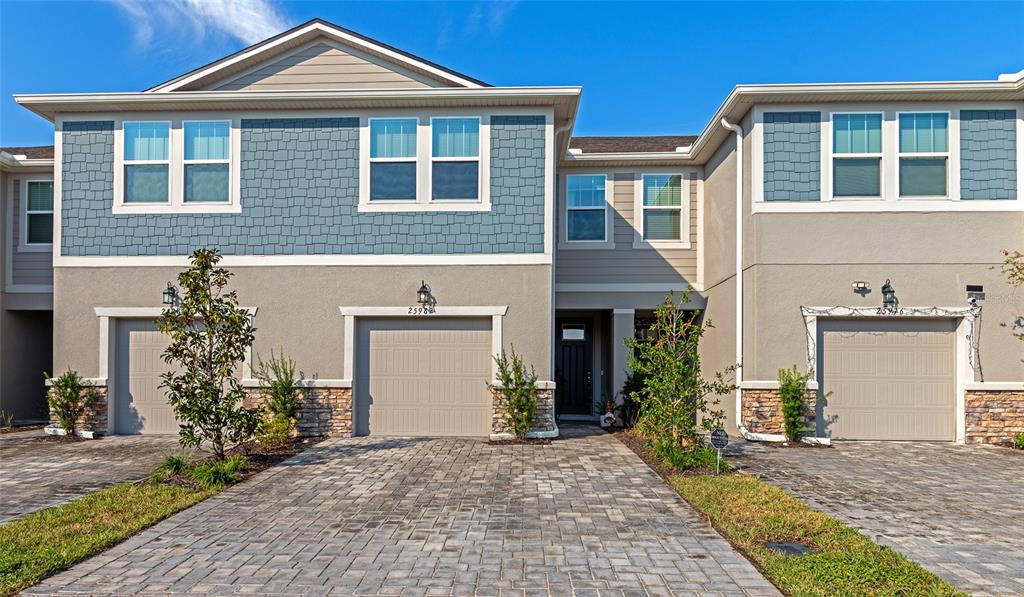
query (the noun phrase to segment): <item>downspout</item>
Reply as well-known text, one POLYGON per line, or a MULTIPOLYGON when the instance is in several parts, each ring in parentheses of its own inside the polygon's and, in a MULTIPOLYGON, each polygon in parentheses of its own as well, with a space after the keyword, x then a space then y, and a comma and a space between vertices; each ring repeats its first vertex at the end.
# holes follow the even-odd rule
POLYGON ((736 141, 736 182, 735 209, 736 213, 735 226, 736 239, 735 252, 735 302, 736 306, 735 323, 735 362, 737 362, 735 400, 736 427, 743 438, 752 441, 784 441, 784 435, 752 433, 743 425, 742 412, 743 353, 743 209, 743 130, 740 125, 730 123, 723 117, 719 123, 725 128, 735 133, 736 141))

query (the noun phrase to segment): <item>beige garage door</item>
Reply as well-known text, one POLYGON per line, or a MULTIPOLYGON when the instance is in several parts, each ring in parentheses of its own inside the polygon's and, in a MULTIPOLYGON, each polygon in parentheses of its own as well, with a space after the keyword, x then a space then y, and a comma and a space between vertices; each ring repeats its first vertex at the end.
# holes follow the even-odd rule
POLYGON ((491 422, 491 399, 486 385, 491 376, 491 339, 490 320, 437 318, 426 320, 360 320, 356 357, 357 375, 355 380, 357 400, 355 412, 356 432, 361 435, 425 436, 481 436, 489 434, 491 422))
POLYGON ((116 345, 117 353, 116 367, 117 383, 115 390, 115 432, 119 434, 176 434, 179 428, 171 407, 166 398, 165 390, 160 387, 161 380, 160 375, 170 369, 160 356, 168 343, 167 337, 156 330, 152 321, 125 321, 118 324, 116 345))
POLYGON ((832 392, 823 411, 822 425, 834 439, 929 440, 950 441, 954 439, 955 327, 953 321, 914 321, 898 320, 877 322, 837 321, 821 323, 820 339, 823 350, 823 362, 819 363, 824 389, 832 392))

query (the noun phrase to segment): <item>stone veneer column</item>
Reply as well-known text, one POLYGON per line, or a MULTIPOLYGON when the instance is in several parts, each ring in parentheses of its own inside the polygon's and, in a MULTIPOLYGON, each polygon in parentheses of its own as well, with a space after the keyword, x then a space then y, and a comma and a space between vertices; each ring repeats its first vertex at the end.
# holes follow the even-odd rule
POLYGON ((614 309, 612 320, 612 345, 611 350, 612 364, 611 381, 612 385, 611 389, 613 397, 621 391, 628 374, 629 349, 625 344, 625 339, 634 337, 635 309, 614 309))
MULTIPOLYGON (((301 394, 299 399, 296 429, 300 437, 320 436, 337 437, 350 437, 353 433, 352 402, 352 389, 340 387, 311 387, 300 389, 301 394)), ((245 404, 249 407, 260 407, 265 403, 266 397, 259 388, 247 388, 245 404)))
MULTIPOLYGON (((549 388, 538 389, 538 402, 533 423, 533 429, 527 433, 527 437, 557 437, 558 433, 554 419, 554 388, 549 388)), ((494 440, 511 439, 513 435, 506 426, 505 419, 506 410, 505 403, 505 397, 500 387, 490 386, 492 398, 492 423, 490 439, 494 440)))
MULTIPOLYGON (((108 389, 106 385, 91 384, 91 388, 96 392, 96 398, 94 403, 79 419, 77 423, 78 431, 88 431, 100 435, 108 434, 108 389)), ((49 411, 50 426, 59 428, 59 424, 53 412, 49 411)), ((48 389, 48 394, 53 390, 48 389)))
MULTIPOLYGON (((777 434, 784 434, 783 419, 781 409, 781 400, 778 389, 743 389, 742 394, 742 421, 749 431, 754 433, 777 434)), ((816 412, 817 390, 808 390, 805 405, 805 418, 807 425, 813 429, 816 421, 816 412)))
POLYGON ((965 398, 966 442, 1005 445, 1011 444, 1017 433, 1024 433, 1024 390, 967 390, 965 398))

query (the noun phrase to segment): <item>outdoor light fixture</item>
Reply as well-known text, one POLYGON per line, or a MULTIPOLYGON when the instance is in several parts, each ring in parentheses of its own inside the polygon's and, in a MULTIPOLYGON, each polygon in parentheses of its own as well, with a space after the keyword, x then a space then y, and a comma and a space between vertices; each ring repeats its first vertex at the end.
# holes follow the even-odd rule
POLYGON ((421 285, 417 292, 417 302, 424 306, 430 305, 433 301, 433 299, 430 286, 421 280, 421 285))
POLYGON ((883 296, 883 302, 882 306, 879 310, 879 314, 897 314, 899 311, 899 301, 889 278, 886 280, 881 289, 883 296))
POLYGON ((162 304, 169 306, 174 306, 176 301, 177 295, 177 290, 171 282, 167 282, 167 287, 162 293, 162 304))

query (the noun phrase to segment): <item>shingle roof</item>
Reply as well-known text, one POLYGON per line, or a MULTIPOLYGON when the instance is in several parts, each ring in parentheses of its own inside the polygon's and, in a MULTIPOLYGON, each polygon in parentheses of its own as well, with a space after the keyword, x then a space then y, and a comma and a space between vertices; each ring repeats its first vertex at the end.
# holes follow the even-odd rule
POLYGON ((11 155, 24 155, 28 159, 54 159, 54 146, 48 146, 14 147, 0 147, 0 150, 11 155))
POLYGON ((580 149, 584 153, 623 153, 672 152, 679 147, 691 145, 697 138, 696 136, 617 136, 613 137, 575 137, 570 140, 570 149, 580 149))

